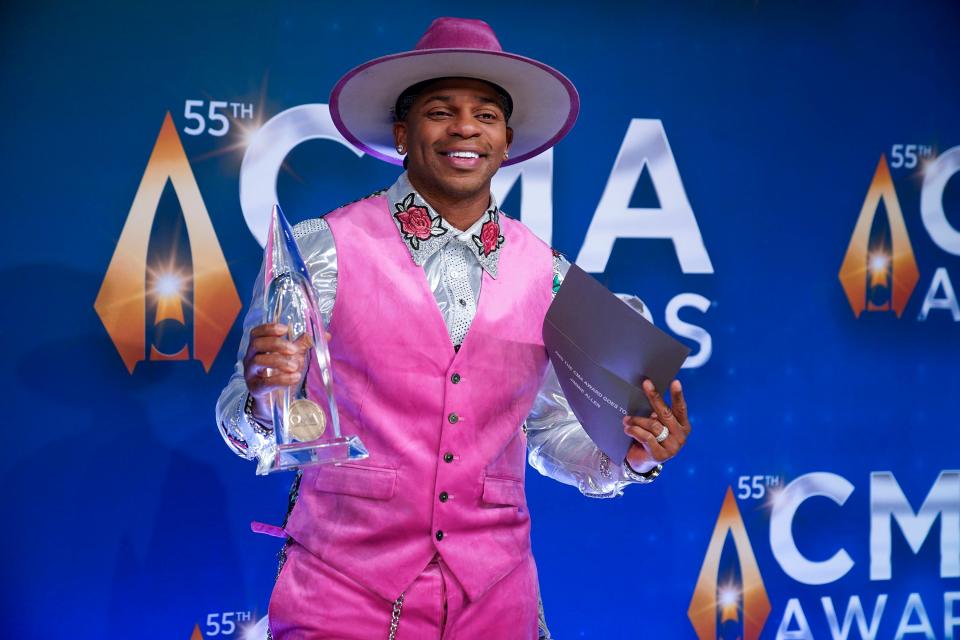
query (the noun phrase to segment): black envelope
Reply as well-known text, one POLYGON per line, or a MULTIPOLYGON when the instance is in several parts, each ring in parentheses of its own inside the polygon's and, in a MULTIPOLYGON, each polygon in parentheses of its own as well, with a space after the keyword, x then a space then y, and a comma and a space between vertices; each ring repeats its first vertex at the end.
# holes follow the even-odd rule
POLYGON ((675 377, 691 350, 656 327, 576 265, 571 266, 546 315, 543 332, 544 341, 564 393, 576 416, 596 445, 613 460, 618 462, 624 459, 632 439, 624 433, 622 419, 624 415, 649 415, 651 407, 639 384, 649 377, 663 395, 668 396, 668 385, 675 377))

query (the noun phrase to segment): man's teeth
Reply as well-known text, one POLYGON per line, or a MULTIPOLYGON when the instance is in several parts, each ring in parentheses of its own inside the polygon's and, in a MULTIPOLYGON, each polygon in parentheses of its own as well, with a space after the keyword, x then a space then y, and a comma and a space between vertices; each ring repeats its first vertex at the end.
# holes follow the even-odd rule
POLYGON ((446 154, 448 157, 467 158, 480 158, 479 154, 475 152, 461 151, 456 151, 454 152, 449 152, 446 154))

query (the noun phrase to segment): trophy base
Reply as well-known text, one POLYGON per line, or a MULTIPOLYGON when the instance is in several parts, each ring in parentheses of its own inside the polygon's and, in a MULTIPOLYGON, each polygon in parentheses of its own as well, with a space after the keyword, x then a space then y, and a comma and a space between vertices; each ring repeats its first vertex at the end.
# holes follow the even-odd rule
POLYGON ((266 475, 277 471, 294 470, 317 464, 330 464, 365 459, 370 455, 358 436, 341 437, 321 442, 302 442, 278 445, 272 452, 265 452, 259 459, 257 469, 257 475, 266 475))

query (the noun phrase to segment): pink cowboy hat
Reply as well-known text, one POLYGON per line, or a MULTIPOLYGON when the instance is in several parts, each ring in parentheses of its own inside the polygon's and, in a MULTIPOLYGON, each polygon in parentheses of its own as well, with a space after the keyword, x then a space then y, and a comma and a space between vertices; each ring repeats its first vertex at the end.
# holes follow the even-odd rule
POLYGON ((514 132, 510 156, 502 165, 513 164, 537 155, 555 144, 570 131, 579 113, 579 96, 571 81, 560 72, 538 61, 504 51, 490 26, 481 20, 442 17, 434 20, 413 50, 377 58, 353 69, 341 78, 332 91, 330 105, 332 118, 339 131, 354 145, 375 157, 394 164, 402 164, 402 159, 394 147, 392 110, 398 97, 407 88, 422 81, 443 77, 466 77, 489 81, 503 88, 512 97, 513 111, 509 123, 514 132))

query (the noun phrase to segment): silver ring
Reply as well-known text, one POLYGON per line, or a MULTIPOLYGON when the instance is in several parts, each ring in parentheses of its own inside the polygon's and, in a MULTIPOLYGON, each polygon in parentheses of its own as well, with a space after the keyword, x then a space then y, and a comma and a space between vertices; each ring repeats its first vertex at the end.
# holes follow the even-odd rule
POLYGON ((667 439, 669 435, 669 430, 666 425, 663 425, 663 428, 659 435, 656 436, 656 442, 661 443, 667 439))

